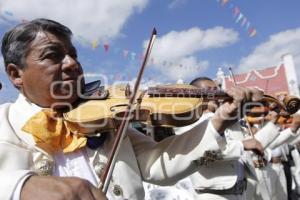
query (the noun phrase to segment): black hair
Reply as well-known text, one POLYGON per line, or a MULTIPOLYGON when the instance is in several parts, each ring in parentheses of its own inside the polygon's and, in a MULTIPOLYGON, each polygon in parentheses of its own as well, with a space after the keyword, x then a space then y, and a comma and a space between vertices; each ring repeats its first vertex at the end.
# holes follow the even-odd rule
POLYGON ((71 39, 72 33, 70 29, 63 25, 55 21, 43 18, 39 18, 34 20, 22 23, 16 26, 12 29, 10 31, 6 32, 2 40, 2 44, 1 51, 4 59, 5 69, 8 64, 12 63, 19 66, 20 68, 24 68, 26 66, 25 59, 29 52, 31 43, 36 37, 39 32, 48 32, 53 34, 57 36, 60 36, 69 40, 71 39))
POLYGON ((203 81, 214 81, 210 78, 206 77, 199 77, 197 78, 196 78, 190 82, 190 85, 192 85, 196 86, 196 83, 203 81))

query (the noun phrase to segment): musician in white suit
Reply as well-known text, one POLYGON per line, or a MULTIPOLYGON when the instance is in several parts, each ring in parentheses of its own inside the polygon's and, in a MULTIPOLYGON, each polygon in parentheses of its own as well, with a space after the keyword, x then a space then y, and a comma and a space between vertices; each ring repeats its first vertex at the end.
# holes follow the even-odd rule
MULTIPOLYGON (((249 157, 248 152, 243 150, 257 150, 258 145, 261 150, 269 143, 273 136, 262 139, 261 133, 258 133, 256 139, 246 139, 247 130, 238 122, 226 129, 225 134, 226 141, 219 142, 224 157, 233 155, 238 156, 239 159, 219 162, 208 163, 204 166, 200 167, 200 170, 190 176, 194 188, 196 192, 195 199, 201 199, 205 200, 210 199, 244 199, 246 198, 244 193, 246 189, 246 177, 255 179, 256 175, 253 167, 248 165, 252 165, 249 160, 253 161, 249 157), (246 174, 243 172, 245 167, 246 174)), ((208 102, 207 107, 200 119, 195 123, 187 127, 175 129, 176 134, 180 134, 205 120, 215 117, 213 116, 219 105, 215 100, 208 102)), ((193 80, 191 84, 201 89, 218 89, 214 81, 206 77, 200 77, 193 80)), ((259 132, 269 132, 278 128, 272 123, 271 123, 259 132)))
MULTIPOLYGON (((294 125, 289 128, 282 131, 277 130, 277 131, 266 132, 262 137, 268 137, 271 135, 276 135, 273 140, 268 144, 266 146, 270 153, 269 159, 265 159, 269 162, 264 166, 255 168, 258 180, 256 187, 256 191, 254 195, 252 195, 254 200, 259 199, 267 200, 272 199, 273 200, 280 199, 287 199, 286 181, 285 176, 281 162, 284 155, 283 147, 282 149, 284 143, 288 143, 294 139, 297 134, 298 120, 298 116, 294 116, 294 125)), ((278 116, 274 115, 270 118, 276 123, 278 116)))
POLYGON ((276 174, 276 180, 272 182, 276 183, 275 187, 272 188, 274 192, 271 198, 272 199, 276 200, 277 199, 286 199, 288 198, 287 189, 287 183, 283 165, 281 161, 287 161, 288 157, 286 149, 288 149, 287 145, 297 138, 300 134, 299 127, 300 123, 300 117, 298 113, 293 116, 293 120, 289 128, 284 129, 280 134, 269 146, 270 149, 272 149, 272 157, 270 165, 276 174))
POLYGON ((298 130, 300 125, 300 116, 299 114, 295 114, 293 118, 293 120, 290 126, 291 126, 281 131, 280 135, 268 146, 270 149, 274 149, 284 144, 288 144, 295 140, 299 135, 300 137, 300 131, 298 130))
POLYGON ((77 91, 85 83, 76 80, 82 75, 82 68, 77 59, 76 50, 71 42, 71 31, 66 27, 54 21, 43 19, 38 19, 20 24, 5 34, 2 43, 2 52, 4 59, 6 71, 11 82, 21 92, 15 103, 0 106, 0 200, 16 199, 29 200, 42 199, 46 200, 61 199, 122 199, 139 200, 144 198, 142 180, 156 184, 165 185, 170 185, 198 170, 202 165, 206 164, 208 158, 213 162, 227 157, 218 157, 213 152, 221 151, 219 144, 224 141, 223 133, 226 128, 237 120, 228 120, 220 116, 231 116, 236 113, 242 102, 258 100, 262 97, 262 92, 254 89, 233 88, 228 94, 233 97, 233 101, 224 105, 222 110, 210 120, 204 121, 182 135, 171 137, 158 143, 134 130, 128 129, 119 154, 106 197, 97 187, 102 172, 112 145, 113 135, 108 133, 80 136, 59 117, 60 111, 66 105, 70 105, 79 99, 77 91), (56 112, 50 109, 43 108, 54 108, 56 112))

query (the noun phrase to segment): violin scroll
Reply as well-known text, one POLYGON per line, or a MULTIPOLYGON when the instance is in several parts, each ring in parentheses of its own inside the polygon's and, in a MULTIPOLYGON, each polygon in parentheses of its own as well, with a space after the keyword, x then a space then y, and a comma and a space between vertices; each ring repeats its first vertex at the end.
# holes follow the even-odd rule
POLYGON ((295 113, 299 110, 300 106, 300 99, 295 96, 286 96, 283 100, 283 104, 285 105, 287 112, 291 113, 289 114, 293 114, 295 113))
POLYGON ((261 102, 268 103, 268 107, 277 112, 278 112, 279 115, 286 116, 291 115, 295 113, 299 110, 300 106, 300 99, 294 96, 287 96, 281 101, 273 97, 265 94, 261 102), (276 108, 278 109, 273 109, 276 108), (273 107, 275 108, 272 108, 273 107))
POLYGON ((247 119, 250 124, 259 124, 264 122, 265 121, 269 121, 273 119, 269 113, 269 111, 274 111, 278 114, 277 115, 276 123, 285 126, 291 124, 293 120, 293 116, 291 116, 297 112, 298 112, 300 105, 300 99, 294 96, 287 96, 282 99, 282 101, 280 101, 270 96, 266 95, 263 100, 263 102, 267 104, 262 107, 256 106, 258 107, 253 107, 247 115, 247 119))

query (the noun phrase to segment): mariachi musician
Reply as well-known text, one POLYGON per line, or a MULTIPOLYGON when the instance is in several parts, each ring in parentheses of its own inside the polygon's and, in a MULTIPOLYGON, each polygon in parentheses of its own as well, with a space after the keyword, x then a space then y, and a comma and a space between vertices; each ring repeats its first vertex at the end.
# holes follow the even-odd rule
MULTIPOLYGON (((264 133, 272 131, 277 131, 277 127, 272 123, 270 123, 262 129, 258 131, 255 138, 247 137, 248 132, 245 127, 241 126, 240 121, 225 130, 226 143, 222 145, 223 152, 222 153, 227 156, 234 154, 239 155, 237 160, 214 162, 200 168, 198 172, 191 175, 191 178, 195 192, 196 192, 195 199, 203 200, 210 199, 247 199, 247 194, 252 192, 250 191, 246 192, 247 186, 247 181, 252 180, 256 180, 256 176, 250 155, 249 150, 255 150, 254 146, 260 146, 261 150, 265 149, 265 145, 273 139, 273 135, 268 135, 263 137, 264 133)), ((211 79, 207 77, 198 77, 191 82, 190 84, 195 86, 200 89, 207 90, 218 89, 217 84, 211 79)), ((219 102, 213 99, 208 102, 204 113, 198 121, 194 125, 210 118, 213 117, 215 112, 218 112, 219 102)), ((174 129, 179 134, 192 126, 174 129)))

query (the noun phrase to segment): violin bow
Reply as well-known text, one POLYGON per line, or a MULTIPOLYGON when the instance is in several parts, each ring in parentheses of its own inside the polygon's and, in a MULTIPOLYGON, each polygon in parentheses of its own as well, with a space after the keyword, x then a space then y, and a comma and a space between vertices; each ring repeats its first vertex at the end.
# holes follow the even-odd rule
MULTIPOLYGON (((246 118, 248 117, 245 117, 245 121, 247 126, 247 128, 250 134, 252 139, 255 139, 254 134, 252 130, 248 119, 246 118)), ((232 79, 235 86, 237 86, 236 80, 235 80, 233 72, 231 67, 229 67, 229 69, 230 75, 232 79)), ((262 156, 257 154, 257 159, 259 160, 263 160, 263 157, 262 156)), ((262 164, 265 168, 265 163, 263 162, 262 163, 262 164)), ((265 180, 265 177, 264 178, 265 180)))
POLYGON ((233 73, 233 71, 231 67, 228 68, 230 75, 230 76, 235 86, 237 86, 237 81, 236 83, 235 77, 233 73))
MULTIPOLYGON (((248 119, 247 118, 246 116, 245 119, 248 131, 249 131, 252 138, 254 138, 254 134, 252 130, 248 119)), ((236 83, 235 77, 233 73, 233 71, 231 67, 228 68, 230 75, 231 79, 232 79, 235 86, 237 86, 237 81, 236 83)))
POLYGON ((146 65, 156 37, 157 33, 155 28, 154 27, 147 47, 147 48, 144 59, 137 77, 132 95, 129 100, 129 102, 123 117, 120 125, 117 130, 116 137, 114 141, 113 146, 111 151, 106 165, 100 178, 100 183, 98 187, 106 194, 107 192, 111 177, 116 163, 118 154, 124 137, 129 124, 132 113, 134 109, 133 108, 133 104, 136 98, 137 94, 140 84, 144 71, 146 65))

